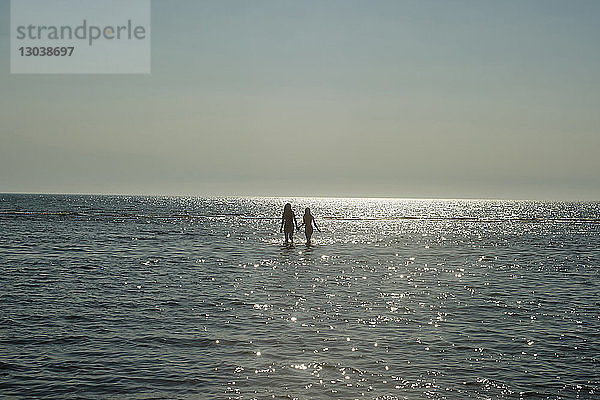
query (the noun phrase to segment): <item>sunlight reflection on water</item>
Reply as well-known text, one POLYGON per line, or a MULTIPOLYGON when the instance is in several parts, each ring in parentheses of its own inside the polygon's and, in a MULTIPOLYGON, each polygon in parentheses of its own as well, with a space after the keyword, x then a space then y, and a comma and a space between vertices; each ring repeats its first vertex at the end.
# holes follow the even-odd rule
POLYGON ((598 203, 568 203, 355 199, 291 199, 298 216, 309 205, 322 231, 314 234, 314 247, 305 247, 301 233, 296 234, 296 247, 283 247, 278 221, 284 199, 220 199, 86 196, 3 196, 2 241, 3 304, 0 367, 7 395, 65 397, 76 387, 87 397, 129 398, 137 396, 238 398, 319 398, 442 399, 522 397, 545 398, 571 397, 594 398, 600 389, 597 335, 600 329, 597 307, 600 227, 598 203))

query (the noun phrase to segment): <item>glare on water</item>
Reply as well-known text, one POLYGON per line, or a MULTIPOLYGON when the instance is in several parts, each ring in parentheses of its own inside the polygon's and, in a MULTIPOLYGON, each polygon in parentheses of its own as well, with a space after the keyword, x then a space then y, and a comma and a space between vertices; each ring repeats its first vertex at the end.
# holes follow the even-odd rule
POLYGON ((6 395, 66 397, 78 389, 85 398, 129 398, 133 397, 298 398, 458 399, 467 398, 594 398, 600 389, 599 329, 600 204, 446 200, 218 198, 2 195, 0 254, 3 279, 0 370, 6 395), (305 207, 309 206, 321 230, 313 234, 313 246, 305 246, 303 232, 295 232, 295 246, 284 246, 279 226, 283 203, 290 201, 299 220, 305 207))

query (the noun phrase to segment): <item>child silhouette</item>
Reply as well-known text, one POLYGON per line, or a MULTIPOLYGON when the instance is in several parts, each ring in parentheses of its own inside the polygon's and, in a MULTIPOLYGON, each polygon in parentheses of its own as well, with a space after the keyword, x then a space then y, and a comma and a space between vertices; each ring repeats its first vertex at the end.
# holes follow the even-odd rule
POLYGON ((283 215, 282 215, 280 231, 281 233, 283 230, 285 237, 285 243, 287 246, 288 241, 293 245, 293 240, 294 224, 298 230, 299 229, 297 223, 295 215, 291 207, 291 203, 286 203, 284 207, 283 215))

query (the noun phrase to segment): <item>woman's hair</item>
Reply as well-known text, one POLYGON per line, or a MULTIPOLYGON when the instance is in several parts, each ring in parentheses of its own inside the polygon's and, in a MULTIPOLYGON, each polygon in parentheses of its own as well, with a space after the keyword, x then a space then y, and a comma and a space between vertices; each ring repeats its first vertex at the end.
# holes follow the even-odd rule
POLYGON ((283 217, 291 217, 293 214, 292 210, 291 205, 290 203, 286 203, 284 207, 283 217))
POLYGON ((311 214, 310 209, 311 208, 307 207, 305 209, 305 213, 306 215, 310 215, 311 214))

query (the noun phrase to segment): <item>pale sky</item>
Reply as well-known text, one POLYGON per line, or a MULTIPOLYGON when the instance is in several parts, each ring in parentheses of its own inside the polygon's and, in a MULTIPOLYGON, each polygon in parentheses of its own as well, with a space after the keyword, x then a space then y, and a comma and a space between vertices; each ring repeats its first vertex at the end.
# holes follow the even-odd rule
POLYGON ((209 195, 243 195, 556 199, 600 200, 600 1, 438 1, 264 0, 242 1, 156 0, 152 2, 152 73, 148 75, 10 75, 10 1, 0 0, 0 192, 99 193, 209 195))

